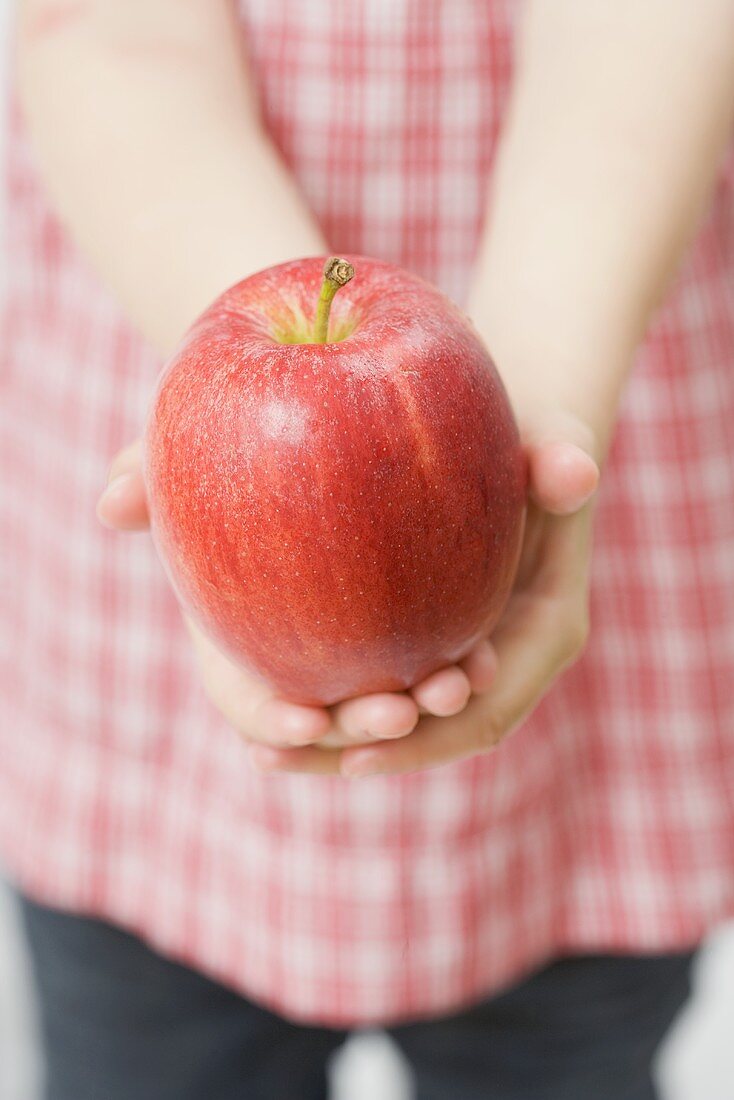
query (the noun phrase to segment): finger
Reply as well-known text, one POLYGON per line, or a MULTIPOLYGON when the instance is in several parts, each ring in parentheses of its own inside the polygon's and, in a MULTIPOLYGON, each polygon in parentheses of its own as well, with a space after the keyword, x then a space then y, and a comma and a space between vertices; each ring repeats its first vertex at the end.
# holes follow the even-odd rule
POLYGON ((395 738, 404 736, 412 731, 418 722, 419 715, 417 705, 409 695, 396 693, 377 693, 348 700, 334 707, 332 713, 334 726, 346 736, 361 740, 369 737, 378 738, 395 738))
POLYGON ((477 751, 471 744, 470 730, 473 722, 479 719, 478 707, 486 706, 486 696, 477 696, 458 717, 449 719, 430 716, 423 719, 415 732, 401 742, 383 743, 377 746, 347 748, 342 752, 339 764, 341 775, 350 778, 359 778, 381 774, 400 774, 422 770, 454 761, 477 751))
POLYGON ((142 530, 148 527, 149 519, 145 489, 142 472, 142 443, 137 441, 118 453, 113 461, 109 472, 108 483, 97 504, 97 516, 104 525, 116 530, 142 530))
POLYGON ((111 463, 107 478, 108 484, 121 475, 129 473, 133 471, 138 470, 142 467, 142 440, 138 439, 133 442, 122 449, 116 454, 111 463))
POLYGON ((498 668, 494 688, 486 695, 475 697, 460 715, 450 718, 424 717, 415 731, 405 738, 364 747, 356 746, 335 754, 315 749, 253 751, 253 761, 261 770, 340 775, 355 778, 381 774, 398 774, 431 768, 490 749, 515 727, 536 704, 568 662, 574 650, 574 640, 569 641, 562 625, 566 609, 560 600, 527 597, 516 602, 501 631, 495 634, 498 668))
POLYGON ((282 772, 300 774, 339 775, 341 753, 316 747, 281 749, 252 743, 249 747, 249 756, 251 761, 258 770, 264 772, 282 772))
POLYGON ((300 746, 313 744, 329 733, 332 727, 330 713, 323 708, 296 704, 274 697, 267 686, 237 669, 233 677, 213 675, 204 671, 204 685, 208 695, 230 725, 248 741, 280 747, 300 746))
POLYGON ((99 499, 97 506, 97 516, 102 524, 114 530, 127 531, 146 530, 150 522, 142 473, 138 470, 120 475, 109 484, 99 499))
POLYGON ((208 696, 230 725, 247 739, 280 745, 300 745, 313 742, 326 735, 331 730, 331 715, 323 708, 298 704, 274 697, 271 688, 263 681, 244 670, 223 653, 189 616, 183 616, 198 660, 204 688, 208 696))
POLYGON ((367 747, 347 748, 341 755, 341 773, 346 776, 359 777, 377 774, 396 774, 429 768, 488 750, 516 727, 533 708, 576 652, 576 639, 569 635, 564 623, 565 609, 560 600, 529 597, 516 601, 512 615, 495 636, 498 662, 498 671, 494 686, 486 695, 477 696, 461 714, 452 719, 427 718, 422 720, 415 732, 404 740, 367 747))
POLYGON ((284 748, 314 744, 331 731, 331 717, 325 709, 292 703, 273 697, 265 685, 262 696, 253 690, 249 682, 244 678, 239 688, 233 690, 231 686, 226 690, 204 683, 207 693, 229 724, 248 741, 284 748))
POLYGON ((462 711, 470 699, 472 690, 470 682, 465 672, 459 666, 453 666, 434 673, 412 689, 411 693, 416 702, 422 709, 430 714, 444 717, 454 715, 462 711))
POLYGON ((473 693, 478 694, 488 691, 494 681, 497 670, 497 656, 493 644, 486 638, 478 643, 460 664, 467 677, 473 693))
POLYGON ((295 704, 276 698, 268 698, 254 708, 244 727, 250 735, 259 741, 281 745, 303 746, 311 744, 328 733, 331 728, 331 720, 328 712, 322 708, 295 704))
POLYGON ((576 444, 563 441, 548 441, 529 447, 530 492, 534 500, 545 510, 557 515, 567 515, 576 512, 593 496, 599 482, 599 468, 590 454, 576 444))
POLYGON ((554 408, 538 407, 527 413, 521 428, 522 439, 527 449, 529 464, 529 488, 531 497, 545 510, 554 514, 565 515, 576 511, 588 501, 596 489, 599 477, 599 469, 594 457, 598 450, 598 442, 589 425, 572 413, 554 408))

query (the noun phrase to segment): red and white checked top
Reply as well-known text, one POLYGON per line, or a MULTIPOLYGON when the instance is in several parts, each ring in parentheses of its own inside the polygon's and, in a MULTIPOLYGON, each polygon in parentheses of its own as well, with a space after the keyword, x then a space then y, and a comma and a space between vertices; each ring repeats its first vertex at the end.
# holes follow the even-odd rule
MULTIPOLYGON (((349 1025, 444 1011, 485 994, 558 951, 671 949, 696 941, 713 923, 734 913, 734 171, 726 168, 687 266, 638 359, 600 495, 592 597, 593 634, 587 653, 501 752, 421 774, 353 782, 317 777, 262 777, 249 769, 241 742, 203 698, 174 600, 147 537, 105 533, 93 509, 110 455, 139 432, 159 362, 133 332, 53 217, 39 185, 22 130, 16 121, 9 144, 9 274, 0 347, 2 614, 0 849, 9 871, 25 889, 53 904, 100 914, 141 934, 154 945, 294 1017, 349 1025)), ((329 9, 295 0, 245 0, 242 14, 266 122, 336 251, 376 254, 419 272, 463 300, 511 71, 513 2, 498 0, 355 0, 329 9)))

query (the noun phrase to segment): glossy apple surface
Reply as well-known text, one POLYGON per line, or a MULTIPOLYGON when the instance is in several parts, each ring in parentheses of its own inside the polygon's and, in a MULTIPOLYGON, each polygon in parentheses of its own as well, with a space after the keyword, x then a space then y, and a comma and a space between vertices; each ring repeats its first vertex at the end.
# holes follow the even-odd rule
POLYGON ((161 375, 148 421, 145 442, 146 475, 155 541, 181 602, 200 625, 235 661, 269 681, 283 697, 299 702, 329 704, 358 694, 404 688, 463 655, 496 622, 511 588, 522 538, 526 485, 525 462, 507 395, 485 348, 463 313, 431 285, 391 264, 350 256, 357 274, 333 301, 328 344, 309 343, 324 258, 303 259, 258 273, 230 289, 198 320, 161 375))

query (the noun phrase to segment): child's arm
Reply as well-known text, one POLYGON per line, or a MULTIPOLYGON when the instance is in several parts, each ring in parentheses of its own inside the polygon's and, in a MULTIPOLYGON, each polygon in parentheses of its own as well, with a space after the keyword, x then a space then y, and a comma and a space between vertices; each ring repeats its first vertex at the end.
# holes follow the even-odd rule
POLYGON ((545 403, 575 414, 594 430, 598 455, 604 454, 614 422, 619 393, 635 350, 704 211, 722 152, 734 133, 734 0, 530 0, 519 48, 517 82, 496 172, 495 198, 491 206, 470 307, 499 362, 518 405, 545 403))
MULTIPOLYGON (((195 317, 224 288, 252 272, 296 256, 322 253, 327 250, 283 164, 259 123, 231 0, 21 0, 18 61, 22 102, 51 199, 73 237, 95 264, 146 337, 165 354, 195 317)), ((418 705, 431 713, 455 713, 465 705, 473 688, 485 686, 492 667, 492 653, 486 642, 459 667, 440 671, 414 688, 411 696, 381 694, 350 701, 331 712, 274 700, 266 687, 238 670, 192 626, 204 687, 228 720, 248 737, 300 744, 335 729, 349 739, 406 733, 418 722, 418 705)), ((127 475, 106 493, 100 512, 110 525, 143 526, 148 521, 138 453, 134 446, 117 457, 112 475, 127 475)))
POLYGON ((21 99, 51 200, 70 232, 120 298, 127 312, 149 340, 163 352, 168 352, 195 316, 222 290, 247 274, 294 256, 323 253, 326 245, 260 124, 231 2, 220 0, 21 0, 18 33, 18 61, 21 99))
POLYGON ((517 591, 494 637, 500 667, 494 686, 453 719, 424 718, 415 734, 394 743, 345 751, 339 764, 304 750, 288 753, 256 750, 268 766, 300 771, 345 767, 362 773, 411 771, 489 749, 532 709, 565 666, 581 651, 586 633, 586 593, 590 547, 590 506, 562 516, 572 464, 578 488, 582 481, 581 451, 603 458, 614 425, 618 397, 634 351, 704 208, 734 117, 734 0, 530 0, 520 40, 520 59, 512 106, 503 138, 471 310, 504 375, 531 449, 531 487, 535 498, 517 591))

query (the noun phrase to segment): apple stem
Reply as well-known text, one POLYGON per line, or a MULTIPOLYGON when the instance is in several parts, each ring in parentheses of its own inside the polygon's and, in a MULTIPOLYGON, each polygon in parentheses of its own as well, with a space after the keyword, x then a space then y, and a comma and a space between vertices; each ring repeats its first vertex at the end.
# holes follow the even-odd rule
POLYGON ((349 282, 354 276, 354 267, 347 261, 338 257, 332 257, 327 260, 324 269, 324 276, 316 311, 313 343, 327 343, 330 311, 332 302, 338 290, 349 282))

